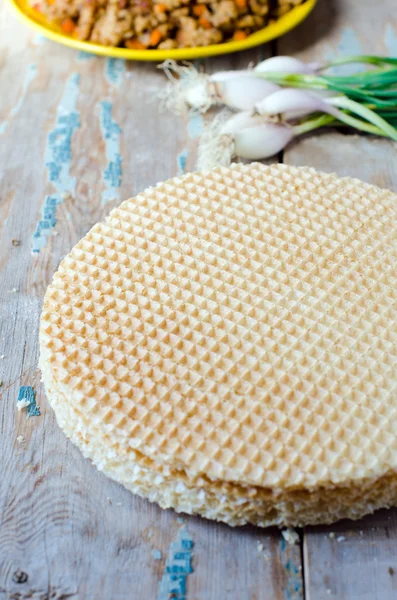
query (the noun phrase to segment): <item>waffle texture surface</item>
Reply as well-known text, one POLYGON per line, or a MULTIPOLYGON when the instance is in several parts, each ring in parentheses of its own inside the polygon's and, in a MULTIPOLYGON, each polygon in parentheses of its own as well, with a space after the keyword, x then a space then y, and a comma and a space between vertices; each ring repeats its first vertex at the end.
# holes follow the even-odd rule
POLYGON ((260 524, 301 524, 360 516, 378 507, 397 504, 397 195, 362 182, 284 165, 239 165, 179 177, 149 189, 112 211, 105 222, 95 225, 62 262, 45 297, 40 329, 40 362, 47 393, 62 429, 100 469, 138 493, 167 506, 239 524, 248 521, 260 524))

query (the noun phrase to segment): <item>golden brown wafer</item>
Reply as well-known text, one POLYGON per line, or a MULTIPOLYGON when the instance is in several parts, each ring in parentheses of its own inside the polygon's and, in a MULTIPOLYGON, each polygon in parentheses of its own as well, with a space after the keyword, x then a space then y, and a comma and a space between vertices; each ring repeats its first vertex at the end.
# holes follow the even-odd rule
POLYGON ((397 196, 353 179, 342 179, 306 168, 252 164, 190 174, 151 188, 113 211, 105 222, 96 225, 62 262, 46 295, 41 322, 41 366, 48 394, 62 428, 102 470, 134 491, 164 505, 237 524, 249 521, 263 525, 328 522, 344 516, 358 517, 379 507, 397 503, 396 481, 397 445, 396 427, 397 341, 397 196))

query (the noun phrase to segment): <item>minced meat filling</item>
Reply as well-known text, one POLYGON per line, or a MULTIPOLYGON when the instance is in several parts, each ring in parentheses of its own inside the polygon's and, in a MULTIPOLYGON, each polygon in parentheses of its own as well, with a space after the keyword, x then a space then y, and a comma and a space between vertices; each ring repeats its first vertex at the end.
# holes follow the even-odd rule
POLYGON ((252 33, 262 28, 273 19, 283 15, 304 0, 120 0, 40 0, 33 6, 51 20, 59 22, 64 32, 77 38, 105 45, 141 49, 153 48, 166 49, 202 46, 234 40, 242 40, 252 33))

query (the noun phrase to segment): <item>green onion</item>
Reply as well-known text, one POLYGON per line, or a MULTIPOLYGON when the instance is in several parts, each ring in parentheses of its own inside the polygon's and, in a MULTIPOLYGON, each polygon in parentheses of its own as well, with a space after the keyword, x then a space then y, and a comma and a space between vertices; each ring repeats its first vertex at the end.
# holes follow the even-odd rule
MULTIPOLYGON (((208 148, 224 164, 232 157, 233 151, 243 158, 265 158, 282 149, 293 138, 320 128, 347 126, 357 131, 388 138, 397 142, 397 58, 364 55, 341 57, 324 64, 307 64, 292 57, 274 57, 261 62, 253 70, 220 72, 210 76, 197 72, 193 67, 180 71, 181 77, 178 84, 187 106, 204 113, 212 106, 223 106, 245 111, 235 114, 223 127, 210 129, 205 148, 201 148, 203 157, 208 148), (329 69, 349 64, 365 65, 366 69, 347 75, 339 74, 329 69)), ((178 73, 177 66, 167 61, 166 70, 178 73)), ((179 96, 171 88, 169 97, 179 96)))

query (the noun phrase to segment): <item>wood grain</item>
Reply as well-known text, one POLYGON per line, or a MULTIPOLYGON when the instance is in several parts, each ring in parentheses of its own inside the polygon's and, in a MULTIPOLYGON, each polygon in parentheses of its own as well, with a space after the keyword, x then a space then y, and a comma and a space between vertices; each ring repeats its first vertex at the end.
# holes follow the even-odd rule
MULTIPOLYGON (((300 546, 288 546, 278 531, 250 528, 233 529, 197 518, 180 518, 132 495, 96 471, 63 436, 46 401, 37 370, 37 331, 42 296, 61 258, 95 222, 102 218, 114 203, 178 172, 185 160, 187 169, 194 169, 199 119, 189 123, 168 114, 159 114, 158 93, 165 80, 154 65, 116 62, 85 56, 43 40, 20 25, 0 7, 0 280, 0 357, 0 380, 1 458, 0 499, 0 599, 145 599, 166 600, 157 595, 171 545, 185 525, 193 540, 193 573, 187 577, 188 600, 283 600, 364 599, 388 600, 396 597, 396 512, 386 511, 357 523, 343 522, 330 528, 309 528, 304 535, 302 566, 300 546), (63 184, 74 189, 56 207, 56 222, 41 251, 32 256, 32 236, 40 220, 46 196, 57 195, 63 184), (19 385, 34 385, 42 415, 28 419, 15 408, 19 385), (51 180, 48 163, 55 147, 51 132, 67 145, 62 164, 66 174, 60 183, 51 180), (67 102, 77 85, 75 108, 80 123, 69 139, 62 127, 62 117, 73 112, 67 102), (122 179, 104 177, 120 152, 122 179), (107 139, 103 119, 105 112, 109 116, 113 134, 107 139), (18 569, 29 576, 25 583, 16 583, 18 569), (12 239, 20 240, 22 245, 12 246, 12 239)), ((242 67, 274 52, 297 55, 312 60, 338 52, 355 53, 361 51, 397 54, 397 28, 392 16, 393 0, 375 4, 370 0, 322 0, 309 20, 274 46, 203 62, 207 71, 242 67)), ((396 149, 390 142, 332 132, 302 139, 285 153, 285 161, 356 176, 383 186, 397 188, 395 171, 396 149)))
MULTIPOLYGON (((37 334, 42 296, 62 256, 116 203, 161 180, 178 173, 181 153, 186 157, 186 168, 194 168, 199 121, 194 123, 159 112, 158 91, 164 87, 164 75, 153 65, 117 62, 83 55, 41 39, 16 22, 2 6, 0 10, 0 205, 0 345, 1 413, 0 544, 0 599, 75 599, 84 600, 165 599, 157 595, 171 546, 185 525, 193 539, 193 572, 187 580, 188 599, 303 599, 300 546, 287 546, 277 530, 262 531, 254 528, 233 529, 196 518, 186 518, 184 525, 173 511, 165 511, 132 495, 96 471, 64 437, 45 398, 36 366, 38 357, 37 334), (15 410, 19 386, 33 385, 42 416, 29 418, 15 410), (34 232, 41 231, 39 252, 32 254, 34 232), (122 177, 110 177, 120 153, 122 177), (48 198, 56 198, 55 206, 48 204, 48 198), (12 244, 13 238, 22 242, 17 247, 12 244)), ((270 48, 207 62, 207 70, 235 68, 260 59, 270 48)))
MULTIPOLYGON (((357 522, 345 521, 329 527, 307 528, 304 537, 304 559, 306 600, 326 600, 333 598, 340 600, 391 600, 397 598, 397 510, 380 512, 357 522)), ((397 55, 397 23, 394 0, 376 3, 371 0, 335 0, 321 3, 300 31, 300 35, 289 35, 278 42, 278 51, 283 54, 293 54, 311 60, 329 59, 335 53, 397 55)), ((307 137, 293 144, 284 155, 284 161, 297 165, 309 165, 321 170, 356 177, 383 187, 397 190, 397 175, 395 169, 397 154, 396 145, 389 141, 331 131, 315 137, 307 137)))

